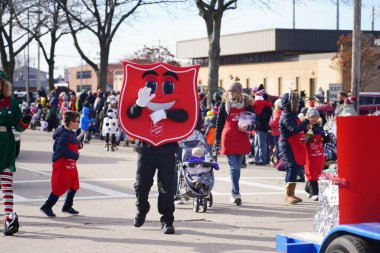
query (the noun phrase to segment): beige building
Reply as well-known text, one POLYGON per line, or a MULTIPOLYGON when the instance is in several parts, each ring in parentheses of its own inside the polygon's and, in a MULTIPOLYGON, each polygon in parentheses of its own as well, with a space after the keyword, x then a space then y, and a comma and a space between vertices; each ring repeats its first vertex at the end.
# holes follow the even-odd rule
MULTIPOLYGON (((326 93, 330 83, 342 83, 342 76, 339 70, 333 67, 332 59, 338 49, 336 44, 341 34, 347 34, 351 31, 322 30, 270 29, 265 30, 221 36, 221 62, 219 70, 219 87, 227 88, 231 82, 230 75, 239 76, 244 88, 252 88, 263 83, 268 93, 272 95, 280 95, 288 91, 291 86, 295 89, 306 91, 308 97, 314 97, 320 86, 326 93)), ((177 58, 192 59, 192 63, 201 65, 198 79, 200 84, 207 85, 208 77, 208 43, 207 38, 177 42, 177 58)), ((380 80, 374 80, 373 84, 367 87, 366 91, 380 91, 380 80)), ((343 90, 350 91, 350 84, 346 82, 343 86, 343 90)))
MULTIPOLYGON (((71 67, 65 69, 65 80, 69 85, 69 89, 74 91, 79 92, 86 88, 87 91, 96 92, 97 90, 97 76, 94 70, 88 65, 79 66, 71 67)), ((107 91, 111 91, 116 90, 114 86, 115 86, 114 81, 114 73, 119 73, 116 71, 122 71, 122 63, 115 63, 113 64, 109 64, 108 68, 107 79, 107 91)))

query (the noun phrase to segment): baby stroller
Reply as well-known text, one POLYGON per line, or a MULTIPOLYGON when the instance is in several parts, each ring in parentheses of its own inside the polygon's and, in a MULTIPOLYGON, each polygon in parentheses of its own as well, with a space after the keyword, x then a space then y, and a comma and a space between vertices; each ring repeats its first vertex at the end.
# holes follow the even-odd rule
POLYGON ((208 207, 211 207, 213 203, 213 197, 211 191, 214 185, 214 176, 213 169, 215 164, 211 162, 200 161, 192 162, 194 161, 186 162, 192 155, 192 148, 199 147, 205 149, 205 141, 201 142, 197 140, 186 140, 179 143, 179 144, 182 149, 182 153, 178 160, 177 167, 178 169, 177 198, 186 199, 193 198, 193 209, 196 213, 200 211, 206 212, 208 207), (199 184, 203 185, 203 188, 198 188, 199 184))

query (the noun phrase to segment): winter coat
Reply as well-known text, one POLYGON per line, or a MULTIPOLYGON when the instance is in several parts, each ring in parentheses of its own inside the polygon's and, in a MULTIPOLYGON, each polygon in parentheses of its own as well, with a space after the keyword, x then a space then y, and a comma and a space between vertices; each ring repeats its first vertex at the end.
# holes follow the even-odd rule
POLYGON ((269 123, 270 128, 271 126, 272 132, 272 136, 278 136, 280 135, 279 126, 279 122, 282 111, 283 110, 276 110, 278 111, 274 111, 272 117, 271 121, 269 123))
POLYGON ((230 108, 230 112, 227 112, 226 107, 226 99, 224 98, 220 106, 216 126, 215 143, 221 143, 221 154, 226 155, 238 155, 247 154, 250 152, 251 148, 249 140, 249 134, 245 132, 239 130, 238 125, 239 114, 246 111, 253 112, 254 114, 254 110, 252 106, 252 99, 247 96, 243 96, 244 104, 241 109, 234 108, 230 108))
POLYGON ((272 107, 271 109, 272 104, 269 102, 265 100, 255 100, 252 106, 256 114, 256 117, 257 131, 261 131, 266 132, 270 129, 269 124, 270 119, 272 114, 272 107))
POLYGON ((358 115, 355 109, 353 104, 344 104, 343 106, 343 110, 340 112, 338 116, 354 116, 358 115))
POLYGON ((89 128, 89 126, 93 121, 94 120, 89 118, 89 113, 90 109, 88 107, 84 107, 82 110, 82 114, 80 118, 80 121, 79 128, 83 130, 88 130, 89 128))
POLYGON ((15 166, 16 150, 16 144, 14 135, 12 131, 12 127, 14 127, 16 131, 23 131, 29 126, 21 121, 23 116, 19 106, 16 100, 12 96, 6 97, 0 95, 0 125, 2 128, 6 128, 6 131, 0 131, 0 172, 2 172, 8 168, 12 172, 14 172, 16 168, 15 166))
POLYGON ((69 143, 78 145, 79 143, 74 132, 65 128, 64 126, 59 126, 53 135, 53 140, 55 141, 53 147, 52 163, 53 162, 57 161, 57 160, 62 157, 67 159, 78 160, 79 158, 79 153, 74 152, 69 150, 68 147, 69 143))
MULTIPOLYGON (((288 140, 288 138, 305 131, 307 127, 310 122, 309 120, 305 119, 299 124, 297 124, 299 120, 296 113, 291 113, 291 108, 290 93, 285 93, 282 98, 282 107, 283 111, 280 116, 279 127, 280 132, 279 145, 280 155, 284 162, 286 167, 288 168, 292 167, 299 166, 295 159, 292 148, 288 140)), ((306 152, 303 154, 296 154, 303 156, 306 160, 306 152)))

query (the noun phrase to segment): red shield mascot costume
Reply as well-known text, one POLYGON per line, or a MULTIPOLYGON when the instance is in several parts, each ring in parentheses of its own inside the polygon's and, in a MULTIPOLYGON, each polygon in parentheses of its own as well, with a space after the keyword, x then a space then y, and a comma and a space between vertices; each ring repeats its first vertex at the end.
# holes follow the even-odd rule
POLYGON ((138 154, 136 183, 135 184, 137 214, 134 221, 134 226, 139 227, 144 224, 146 216, 150 209, 150 205, 148 201, 148 195, 153 182, 154 172, 158 169, 158 210, 161 215, 162 232, 166 234, 174 234, 174 203, 175 167, 176 160, 175 155, 179 150, 178 141, 186 138, 194 131, 199 114, 199 106, 197 90, 197 74, 200 66, 179 67, 161 63, 142 65, 123 61, 124 79, 118 113, 121 128, 129 135, 137 139, 134 149, 138 154))

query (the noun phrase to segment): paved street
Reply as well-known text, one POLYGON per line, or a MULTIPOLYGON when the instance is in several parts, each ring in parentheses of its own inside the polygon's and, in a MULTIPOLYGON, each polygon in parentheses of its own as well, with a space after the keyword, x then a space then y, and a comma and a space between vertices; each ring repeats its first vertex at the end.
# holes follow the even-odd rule
POLYGON ((15 210, 20 217, 21 231, 13 237, 1 238, 0 248, 0 252, 16 253, 21 252, 35 253, 48 252, 103 252, 224 252, 275 252, 275 234, 312 231, 317 203, 307 199, 302 189, 305 184, 298 184, 299 194, 305 201, 295 206, 286 205, 283 200, 284 195, 282 185, 284 174, 268 166, 249 166, 243 169, 240 182, 243 201, 243 205, 239 207, 229 203, 230 182, 228 166, 224 157, 220 158, 221 170, 215 172, 216 182, 213 190, 214 204, 206 213, 192 211, 192 202, 176 206, 175 219, 176 235, 163 235, 160 230, 159 216, 156 206, 157 186, 153 185, 150 200, 152 208, 143 227, 139 228, 132 227, 135 213, 133 185, 136 167, 136 154, 131 147, 121 147, 115 152, 105 152, 101 140, 94 140, 82 150, 78 164, 81 186, 75 199, 74 206, 80 212, 80 216, 71 216, 61 213, 63 196, 54 208, 57 217, 52 219, 46 218, 39 212, 39 208, 46 199, 50 191, 51 159, 53 141, 50 133, 28 130, 22 134, 20 157, 16 160, 17 169, 15 176, 15 210))

